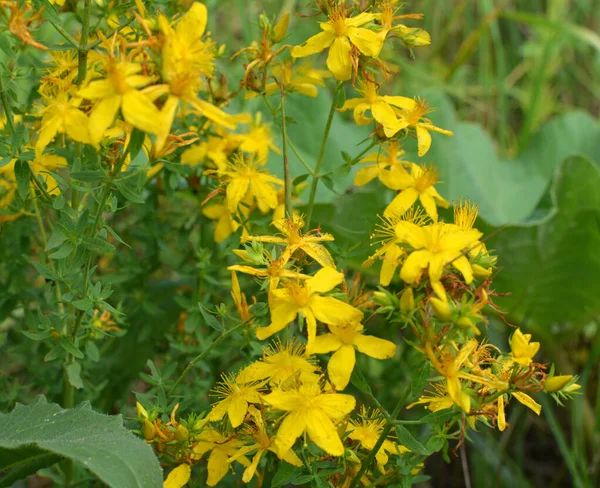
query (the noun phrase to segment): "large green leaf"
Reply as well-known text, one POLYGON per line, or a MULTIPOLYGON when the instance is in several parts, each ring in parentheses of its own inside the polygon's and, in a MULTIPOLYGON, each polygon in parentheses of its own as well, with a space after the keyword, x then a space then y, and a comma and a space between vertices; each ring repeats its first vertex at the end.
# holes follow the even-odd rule
POLYGON ((600 314, 600 172, 595 164, 581 157, 574 157, 566 160, 557 169, 551 192, 553 208, 545 217, 527 224, 509 226, 501 230, 488 245, 497 251, 502 269, 495 281, 495 288, 502 292, 512 292, 511 296, 499 300, 500 304, 519 320, 526 319, 541 327, 556 323, 584 324, 600 314))
POLYGON ((18 405, 10 414, 0 414, 0 487, 5 482, 12 482, 20 475, 25 476, 62 458, 72 459, 99 477, 103 482, 112 487, 162 487, 162 472, 159 464, 150 447, 124 428, 121 417, 104 415, 93 411, 90 404, 86 402, 73 409, 63 409, 59 405, 49 403, 42 395, 30 406, 18 405))

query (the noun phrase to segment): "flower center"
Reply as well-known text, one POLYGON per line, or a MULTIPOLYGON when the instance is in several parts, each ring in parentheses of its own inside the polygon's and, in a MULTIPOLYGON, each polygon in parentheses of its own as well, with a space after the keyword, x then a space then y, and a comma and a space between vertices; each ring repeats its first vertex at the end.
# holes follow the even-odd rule
POLYGON ((339 9, 335 9, 332 13, 330 20, 331 24, 332 24, 336 34, 339 38, 345 35, 347 30, 347 26, 345 21, 346 19, 343 10, 339 9))

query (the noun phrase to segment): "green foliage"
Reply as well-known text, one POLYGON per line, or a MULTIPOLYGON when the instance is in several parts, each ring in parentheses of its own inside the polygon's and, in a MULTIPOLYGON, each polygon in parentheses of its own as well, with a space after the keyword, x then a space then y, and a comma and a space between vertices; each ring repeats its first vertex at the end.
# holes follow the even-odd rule
POLYGON ((162 470, 150 447, 124 428, 121 417, 108 416, 92 411, 90 404, 86 402, 73 409, 64 409, 57 405, 50 403, 42 396, 29 406, 19 405, 9 414, 0 414, 0 486, 9 486, 14 481, 63 459, 68 459, 80 464, 109 486, 117 488, 126 487, 162 487, 162 470))

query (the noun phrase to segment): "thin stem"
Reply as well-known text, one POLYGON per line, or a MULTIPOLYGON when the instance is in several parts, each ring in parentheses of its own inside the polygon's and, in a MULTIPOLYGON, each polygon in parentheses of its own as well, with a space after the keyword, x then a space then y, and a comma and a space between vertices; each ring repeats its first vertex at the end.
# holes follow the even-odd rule
POLYGON ((326 146, 330 131, 336 106, 336 97, 338 90, 344 85, 341 83, 336 86, 328 116, 316 164, 314 170, 306 215, 306 229, 310 229, 310 227, 316 192, 320 176, 321 168, 326 146))
POLYGON ((52 200, 51 196, 50 195, 46 190, 39 180, 37 178, 35 174, 31 168, 28 162, 27 161, 26 166, 30 173, 32 182, 33 182, 44 198, 47 202, 51 202, 52 200))
POLYGON ((463 443, 460 448, 460 454, 462 470, 463 470, 464 484, 465 488, 471 488, 471 481, 469 471, 468 461, 467 457, 465 444, 463 443))
POLYGON ((192 360, 178 378, 173 386, 170 391, 170 396, 172 396, 181 382, 194 366, 200 361, 211 351, 222 342, 230 336, 248 324, 250 319, 237 325, 220 336, 214 341, 202 352, 192 360))
POLYGON ((0 73, 0 100, 2 101, 3 107, 6 117, 7 122, 12 134, 15 130, 14 122, 11 109, 11 105, 6 91, 4 85, 2 77, 2 73, 0 73))
POLYGON ((289 163, 287 151, 287 132, 286 127, 285 102, 285 93, 282 85, 278 84, 281 92, 281 119, 282 141, 282 151, 284 175, 284 201, 285 213, 289 218, 293 218, 292 195, 291 180, 289 168, 289 163))
POLYGON ((298 159, 302 165, 306 168, 310 175, 314 178, 315 174, 313 170, 299 153, 297 149, 293 143, 292 142, 289 136, 287 136, 287 142, 292 151, 298 159))
POLYGON ((80 43, 78 49, 78 69, 77 84, 80 85, 85 80, 87 73, 87 68, 88 46, 87 48, 89 33, 89 27, 91 11, 91 0, 84 0, 84 12, 82 20, 82 27, 80 43))

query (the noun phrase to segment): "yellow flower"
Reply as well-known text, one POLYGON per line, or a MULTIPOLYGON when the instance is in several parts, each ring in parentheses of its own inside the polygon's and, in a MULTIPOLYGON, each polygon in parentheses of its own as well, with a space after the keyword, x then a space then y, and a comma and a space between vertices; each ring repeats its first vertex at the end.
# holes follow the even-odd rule
POLYGON ((422 227, 410 222, 401 222, 404 241, 410 244, 414 250, 409 255, 404 263, 400 272, 400 276, 406 283, 414 284, 419 280, 422 270, 428 269, 430 281, 434 290, 440 299, 445 299, 446 295, 440 281, 443 273, 444 267, 450 264, 462 274, 467 284, 471 283, 473 279, 473 272, 467 257, 463 254, 463 250, 467 249, 481 237, 482 233, 475 229, 464 230, 442 223, 435 223, 422 227))
MULTIPOLYGON (((292 93, 299 93, 313 98, 317 96, 318 92, 317 86, 325 86, 324 78, 330 76, 328 71, 314 69, 309 63, 303 63, 299 65, 292 65, 292 61, 285 61, 274 67, 272 71, 273 76, 279 80, 285 91, 292 93)), ((273 82, 265 84, 265 91, 266 95, 270 95, 274 93, 278 93, 280 90, 278 83, 273 82)), ((248 92, 247 99, 257 95, 256 92, 248 92)))
MULTIPOLYGON (((385 419, 382 418, 378 409, 370 410, 362 405, 358 420, 351 419, 347 428, 348 438, 358 442, 360 447, 368 451, 372 451, 380 436, 386 423, 385 419)), ((384 441, 376 455, 377 466, 381 473, 385 473, 385 466, 389 460, 389 454, 395 454, 409 452, 407 448, 394 442, 388 437, 384 441)))
MULTIPOLYGON (((206 481, 207 486, 214 486, 218 484, 227 473, 232 466, 228 459, 237 453, 238 449, 243 446, 243 442, 235 437, 227 437, 214 429, 209 428, 202 431, 196 438, 197 442, 193 449, 195 455, 195 459, 199 459, 205 454, 210 451, 207 468, 208 468, 208 477, 206 481)), ((235 460, 244 466, 249 467, 250 461, 244 456, 240 456, 235 460)))
POLYGON ((524 367, 528 367, 532 363, 532 359, 538 351, 540 347, 540 342, 531 342, 531 334, 523 334, 519 327, 510 338, 511 355, 512 355, 514 362, 524 367))
POLYGON ((215 127, 213 130, 220 135, 216 136, 209 136, 204 140, 198 144, 192 146, 184 151, 181 156, 181 164, 186 164, 193 167, 208 160, 208 163, 212 163, 219 169, 225 169, 227 165, 227 161, 233 151, 238 148, 240 141, 232 135, 225 132, 221 127, 215 127))
POLYGON ((151 100, 137 89, 145 86, 152 82, 153 78, 139 74, 142 69, 141 64, 123 61, 119 62, 110 57, 105 67, 107 78, 93 81, 78 92, 78 96, 88 99, 99 101, 90 114, 88 127, 91 140, 95 145, 102 140, 104 133, 113 123, 119 108, 125 121, 134 127, 146 132, 156 134, 159 129, 160 113, 151 100))
POLYGON ((43 97, 44 106, 41 111, 42 117, 41 124, 41 128, 38 139, 35 145, 35 154, 39 157, 47 146, 55 137, 58 133, 65 133, 72 139, 77 142, 90 143, 90 135, 88 131, 88 118, 78 107, 82 100, 75 98, 70 98, 66 92, 60 91, 54 97, 43 97))
POLYGON ((400 129, 405 128, 411 128, 415 130, 418 142, 418 155, 421 157, 427 153, 431 145, 431 136, 430 131, 438 132, 445 135, 452 136, 453 132, 434 126, 430 120, 422 117, 430 112, 428 103, 421 99, 416 99, 413 103, 413 107, 395 111, 400 116, 399 121, 400 129))
POLYGON ((335 425, 353 410, 355 406, 355 398, 350 395, 331 393, 322 393, 321 388, 318 384, 313 383, 301 386, 296 390, 285 391, 278 389, 264 397, 265 402, 274 409, 287 412, 279 427, 275 441, 280 459, 293 447, 297 438, 305 432, 314 443, 329 454, 335 456, 341 456, 344 452, 344 448, 335 425))
POLYGON ((311 278, 311 276, 284 268, 286 263, 281 259, 276 259, 271 261, 267 268, 256 268, 246 265, 237 265, 229 266, 228 270, 240 272, 263 278, 269 278, 269 289, 272 290, 276 289, 281 278, 284 278, 300 280, 306 280, 311 278))
MULTIPOLYGON (((274 185, 283 185, 282 180, 270 174, 265 170, 258 169, 261 163, 254 156, 247 159, 240 155, 236 155, 224 171, 216 172, 221 176, 225 177, 227 188, 226 192, 229 211, 232 213, 236 212, 240 203, 245 197, 249 198, 251 203, 254 199, 262 213, 266 213, 269 209, 273 209, 277 207, 277 193, 274 185)), ((216 173, 211 170, 206 173, 216 173)))
POLYGON ((253 382, 268 379, 269 384, 278 385, 286 381, 292 377, 298 374, 298 380, 302 383, 315 383, 319 380, 318 369, 309 358, 305 358, 305 346, 293 340, 285 345, 278 341, 268 347, 263 348, 263 355, 262 359, 251 364, 245 368, 239 373, 238 382, 253 382))
POLYGON ((230 129, 235 129, 236 123, 235 118, 208 102, 197 97, 199 91, 204 84, 203 77, 211 77, 214 67, 215 46, 213 42, 202 39, 206 27, 207 17, 207 11, 205 5, 195 1, 191 6, 189 11, 180 19, 174 29, 169 25, 167 19, 163 15, 159 19, 159 25, 165 37, 162 52, 162 66, 161 75, 166 84, 158 85, 149 88, 145 91, 153 100, 164 95, 169 95, 160 113, 161 122, 155 146, 159 152, 163 146, 168 136, 177 112, 180 102, 186 102, 201 115, 214 122, 230 129))
POLYGON ((377 177, 387 188, 393 188, 394 183, 397 174, 405 175, 407 173, 406 168, 410 166, 412 163, 399 159, 406 153, 398 142, 389 140, 383 151, 375 152, 368 154, 358 163, 367 165, 359 169, 355 176, 354 181, 354 186, 361 186, 365 185, 377 177))
POLYGON ((322 266, 327 267, 335 268, 335 264, 330 254, 321 243, 335 240, 332 235, 324 233, 304 234, 301 231, 305 221, 296 215, 293 219, 289 218, 271 223, 275 226, 282 232, 283 236, 247 236, 242 238, 242 242, 249 242, 247 241, 286 245, 286 249, 282 254, 282 260, 284 264, 293 256, 296 251, 301 250, 322 266))
POLYGON ((432 412, 436 412, 445 409, 450 408, 454 405, 454 401, 447 391, 447 385, 443 383, 433 383, 432 385, 435 391, 431 392, 429 391, 425 391, 426 394, 422 396, 415 402, 407 406, 407 410, 418 404, 424 404, 426 408, 432 412))
POLYGON ((166 480, 164 481, 163 488, 181 488, 186 485, 190 478, 191 474, 191 469, 189 465, 185 464, 181 464, 170 472, 166 480))
MULTIPOLYGON (((249 321, 253 315, 249 312, 249 308, 245 294, 242 293, 235 271, 232 271, 232 289, 231 293, 239 316, 242 321, 249 321)), ((239 376, 238 379, 239 382, 239 376)))
POLYGON ((249 404, 253 403, 257 404, 261 403, 261 396, 259 392, 262 386, 262 383, 240 383, 238 379, 238 375, 230 374, 232 375, 222 374, 222 380, 218 386, 213 389, 215 395, 222 398, 219 402, 215 403, 211 411, 206 418, 210 421, 216 421, 220 420, 227 414, 233 429, 242 424, 248 410, 249 404))
POLYGON ((401 19, 422 19, 423 14, 415 14, 395 15, 402 5, 398 0, 384 0, 380 3, 381 13, 376 13, 376 18, 381 22, 383 29, 383 33, 387 36, 388 33, 396 34, 408 47, 417 47, 429 45, 431 41, 429 33, 423 29, 408 27, 402 24, 398 24, 394 25, 394 21, 401 19))
POLYGON ((262 114, 258 112, 248 132, 243 134, 234 134, 232 137, 237 139, 239 149, 252 155, 255 155, 260 163, 266 163, 269 151, 272 150, 277 154, 281 154, 279 148, 275 145, 273 135, 271 134, 270 125, 262 122, 262 114))
POLYGON ((373 118, 383 126, 386 137, 391 137, 399 131, 402 127, 397 118, 391 106, 410 109, 414 106, 414 101, 410 98, 399 96, 381 96, 377 94, 377 84, 371 81, 365 80, 361 84, 359 91, 363 96, 359 98, 353 98, 346 101, 340 110, 343 111, 353 109, 353 114, 356 124, 360 126, 369 124, 373 119, 365 116, 365 111, 370 110, 373 118))
POLYGON ((29 164, 35 176, 37 177, 41 176, 50 195, 58 195, 60 192, 56 179, 49 172, 67 166, 67 160, 63 157, 51 154, 46 154, 37 157, 29 164))
POLYGON ((330 332, 316 337, 312 351, 316 354, 323 354, 335 351, 329 360, 327 369, 329 378, 336 389, 342 391, 348 384, 356 362, 355 347, 360 352, 375 359, 389 359, 396 353, 396 345, 392 342, 372 336, 363 334, 364 327, 358 322, 335 325, 331 323, 328 327, 330 332))
POLYGON ((344 6, 340 5, 332 8, 328 21, 320 23, 322 32, 310 38, 302 44, 294 47, 291 53, 294 58, 306 57, 320 52, 326 48, 330 48, 327 60, 327 66, 337 80, 350 80, 352 72, 352 66, 351 51, 354 45, 362 54, 370 57, 377 58, 382 48, 384 39, 374 31, 361 27, 374 19, 376 15, 369 13, 362 13, 354 17, 347 18, 344 6))
MULTIPOLYGON (((268 435, 262 413, 254 407, 250 406, 250 413, 254 422, 255 426, 248 427, 245 433, 251 438, 252 444, 241 447, 235 455, 228 459, 230 463, 236 460, 240 457, 256 452, 251 463, 246 469, 243 474, 242 479, 243 483, 249 483, 253 477, 260 461, 263 455, 268 451, 277 454, 276 446, 273 438, 268 435)), ((297 456, 291 448, 287 453, 282 456, 283 460, 294 466, 299 467, 303 466, 302 462, 297 456)))
POLYGON ((439 181, 438 171, 434 166, 424 167, 412 163, 410 175, 408 172, 402 173, 398 172, 392 177, 388 181, 390 189, 401 190, 384 211, 384 215, 402 214, 412 207, 418 199, 423 206, 425 210, 435 223, 438 219, 437 205, 444 208, 450 207, 448 202, 440 196, 434 186, 439 181))
POLYGON ((262 341, 283 329, 298 316, 301 312, 306 320, 308 336, 307 355, 311 354, 316 334, 317 325, 316 320, 329 324, 339 324, 344 322, 361 321, 364 313, 350 305, 335 298, 319 295, 329 291, 342 282, 343 274, 330 267, 325 267, 318 271, 315 276, 303 283, 290 282, 285 284, 285 288, 270 291, 271 324, 266 327, 260 327, 256 329, 257 338, 262 341))
POLYGON ((533 411, 538 415, 540 415, 542 407, 536 402, 528 395, 522 392, 511 392, 512 396, 516 399, 522 404, 529 408, 533 411))
POLYGON ((237 231, 240 225, 235 219, 229 208, 229 206, 226 199, 221 203, 216 203, 205 205, 202 209, 202 214, 210 219, 216 221, 214 232, 214 239, 216 243, 221 243, 231 235, 237 231))

